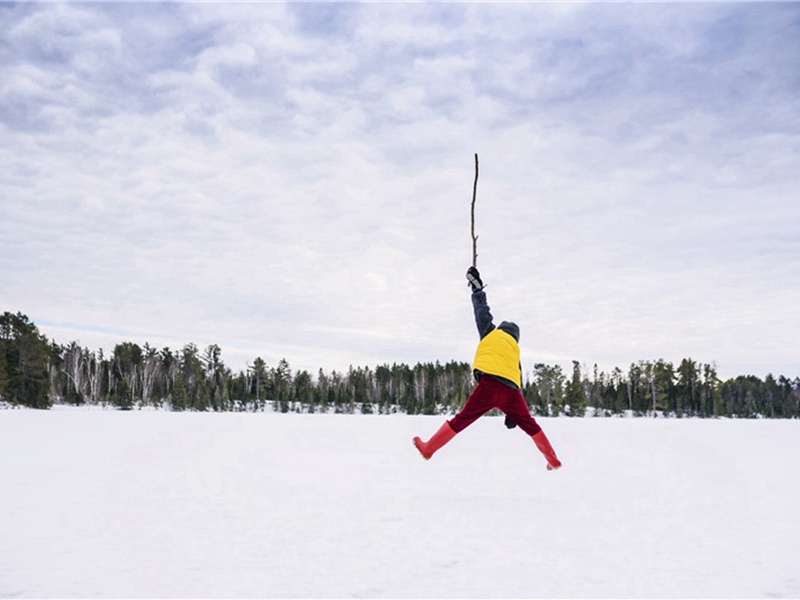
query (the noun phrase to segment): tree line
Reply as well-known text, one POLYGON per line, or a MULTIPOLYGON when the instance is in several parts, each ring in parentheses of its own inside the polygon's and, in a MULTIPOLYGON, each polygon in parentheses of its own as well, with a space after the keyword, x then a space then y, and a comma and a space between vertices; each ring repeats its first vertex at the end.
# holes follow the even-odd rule
MULTIPOLYGON (((6 312, 0 317, 0 402, 46 409, 54 404, 109 405, 124 409, 154 407, 182 411, 246 411, 434 414, 454 413, 464 404, 474 385, 470 364, 461 362, 380 365, 375 367, 351 367, 346 371, 293 371, 285 358, 272 367, 258 357, 246 369, 235 372, 223 363, 219 346, 213 344, 201 349, 191 343, 176 351, 128 342, 117 344, 109 355, 82 347, 74 341, 63 346, 48 340, 25 315, 6 312)), ((523 378, 523 394, 533 414, 583 416, 587 413, 609 416, 625 413, 679 417, 800 418, 800 378, 741 376, 722 381, 714 366, 685 358, 677 365, 664 360, 640 361, 623 370, 618 367, 609 372, 583 367, 574 360, 571 373, 565 373, 561 366, 538 363, 523 378)))

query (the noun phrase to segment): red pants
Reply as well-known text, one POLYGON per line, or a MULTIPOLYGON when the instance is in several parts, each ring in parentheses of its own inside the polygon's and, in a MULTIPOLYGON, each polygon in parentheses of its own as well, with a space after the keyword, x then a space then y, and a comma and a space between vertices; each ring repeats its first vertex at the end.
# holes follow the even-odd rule
POLYGON ((542 429, 531 415, 523 396, 521 392, 504 384, 493 377, 487 375, 483 375, 461 411, 449 421, 450 426, 457 434, 492 409, 496 408, 502 411, 516 423, 524 432, 531 436, 536 434, 542 429))

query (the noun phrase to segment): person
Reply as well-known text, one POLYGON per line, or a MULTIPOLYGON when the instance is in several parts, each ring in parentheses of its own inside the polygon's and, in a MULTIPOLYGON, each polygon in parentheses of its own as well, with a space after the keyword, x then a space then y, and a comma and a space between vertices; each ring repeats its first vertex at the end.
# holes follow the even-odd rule
POLYGON ((487 301, 483 283, 477 269, 473 266, 468 269, 467 278, 472 291, 472 301, 475 319, 480 337, 473 365, 473 375, 477 384, 464 406, 451 420, 445 421, 436 433, 425 443, 418 437, 413 437, 413 443, 422 456, 427 460, 458 434, 490 410, 497 408, 506 414, 506 427, 513 428, 517 426, 529 436, 546 459, 548 470, 555 470, 562 466, 544 432, 530 413, 521 391, 522 379, 519 342, 520 328, 513 322, 503 321, 496 327, 487 301))

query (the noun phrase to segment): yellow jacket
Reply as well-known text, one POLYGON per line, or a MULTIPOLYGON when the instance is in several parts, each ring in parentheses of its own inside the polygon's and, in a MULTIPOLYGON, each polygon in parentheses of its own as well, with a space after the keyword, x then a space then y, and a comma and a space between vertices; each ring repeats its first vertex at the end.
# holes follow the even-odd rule
POLYGON ((520 348, 514 337, 502 330, 496 328, 482 338, 477 348, 473 365, 475 371, 503 378, 514 383, 521 389, 522 377, 520 363, 520 348))

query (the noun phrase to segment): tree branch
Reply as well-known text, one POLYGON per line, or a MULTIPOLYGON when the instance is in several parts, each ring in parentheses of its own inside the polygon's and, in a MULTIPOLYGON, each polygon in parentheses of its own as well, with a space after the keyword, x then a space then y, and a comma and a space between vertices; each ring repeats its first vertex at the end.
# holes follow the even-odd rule
POLYGON ((475 152, 475 174, 473 190, 473 194, 471 208, 471 225, 472 247, 472 266, 476 268, 477 258, 477 237, 475 234, 475 209, 477 186, 479 170, 478 154, 475 152))

